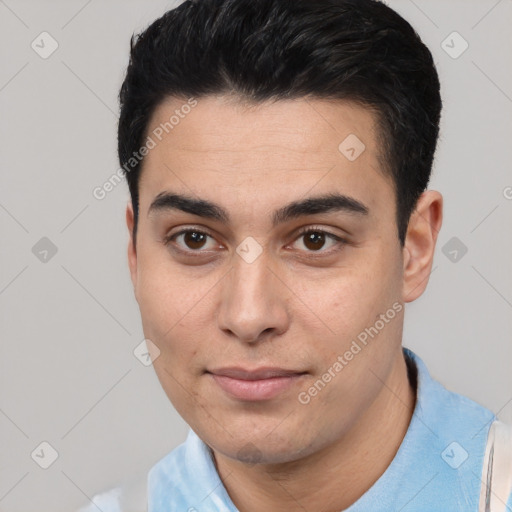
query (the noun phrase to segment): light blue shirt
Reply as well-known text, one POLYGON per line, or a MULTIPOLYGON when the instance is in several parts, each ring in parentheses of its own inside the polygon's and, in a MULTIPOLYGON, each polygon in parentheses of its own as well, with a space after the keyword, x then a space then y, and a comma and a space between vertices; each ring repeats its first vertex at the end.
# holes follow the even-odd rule
MULTIPOLYGON (((405 436, 392 462, 373 486, 348 508, 345 512, 460 512, 477 512, 481 486, 481 479, 485 449, 489 427, 496 417, 492 412, 466 397, 449 391, 431 377, 423 361, 409 349, 404 348, 404 354, 411 359, 417 369, 417 401, 411 421, 405 436)), ((231 500, 216 471, 209 447, 191 429, 186 440, 152 467, 148 475, 147 484, 148 512, 239 512, 231 500)), ((108 504, 100 498, 112 500, 116 490, 94 498, 95 503, 105 512, 124 512, 116 498, 108 504)), ((512 494, 507 502, 512 512, 512 494)), ((92 505, 82 512, 98 509, 92 505)))

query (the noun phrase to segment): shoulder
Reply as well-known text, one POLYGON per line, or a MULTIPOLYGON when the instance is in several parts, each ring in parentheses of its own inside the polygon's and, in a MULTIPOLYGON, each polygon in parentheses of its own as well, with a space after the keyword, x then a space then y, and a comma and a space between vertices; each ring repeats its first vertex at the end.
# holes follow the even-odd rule
POLYGON ((492 411, 466 396, 448 389, 437 379, 432 377, 423 360, 415 353, 408 349, 404 348, 405 357, 414 364, 417 380, 418 407, 416 412, 435 425, 442 425, 443 429, 458 431, 470 431, 474 434, 478 433, 485 437, 489 426, 496 417, 492 411))

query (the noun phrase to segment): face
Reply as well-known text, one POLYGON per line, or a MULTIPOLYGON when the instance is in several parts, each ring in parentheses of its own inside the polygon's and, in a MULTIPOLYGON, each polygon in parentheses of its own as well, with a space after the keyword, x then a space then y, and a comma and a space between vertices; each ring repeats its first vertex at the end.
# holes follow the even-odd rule
MULTIPOLYGON (((130 244, 129 257, 131 275, 142 318, 144 334, 160 351, 153 364, 163 388, 180 415, 213 450, 240 461, 254 459, 271 463, 292 461, 321 450, 350 430, 374 403, 401 350, 404 292, 404 254, 397 237, 394 187, 380 166, 373 114, 356 104, 318 100, 289 100, 247 107, 225 97, 205 97, 189 110, 177 99, 168 99, 157 108, 147 131, 156 144, 146 156, 140 183, 140 206, 136 252, 130 244), (150 133, 167 122, 177 110, 183 113, 161 141, 150 133)), ((127 210, 128 229, 133 229, 133 214, 130 204, 127 210)))

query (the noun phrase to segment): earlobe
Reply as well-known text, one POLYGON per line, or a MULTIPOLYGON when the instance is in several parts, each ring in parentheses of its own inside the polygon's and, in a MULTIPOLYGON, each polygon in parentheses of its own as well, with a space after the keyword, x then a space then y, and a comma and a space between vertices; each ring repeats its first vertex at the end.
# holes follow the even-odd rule
POLYGON ((426 288, 431 271, 437 238, 442 222, 443 198, 439 192, 432 190, 427 190, 419 198, 415 209, 411 216, 408 227, 407 234, 403 250, 404 261, 403 274, 403 302, 412 302, 422 294, 426 288))
POLYGON ((133 242, 134 234, 133 230, 134 228, 134 214, 132 204, 130 200, 127 205, 126 212, 126 221, 129 234, 128 250, 127 250, 129 270, 133 286, 136 294, 137 290, 137 259, 136 248, 133 242))

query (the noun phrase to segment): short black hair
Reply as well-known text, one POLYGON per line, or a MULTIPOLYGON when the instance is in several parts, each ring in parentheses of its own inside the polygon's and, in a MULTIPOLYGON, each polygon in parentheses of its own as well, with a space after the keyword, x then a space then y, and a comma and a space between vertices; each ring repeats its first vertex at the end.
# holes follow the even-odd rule
POLYGON ((381 164, 385 173, 392 178, 396 195, 397 235, 403 247, 411 213, 429 181, 439 133, 439 124, 442 106, 439 79, 431 54, 411 25, 383 2, 376 0, 189 0, 168 11, 140 34, 131 38, 129 65, 119 94, 120 114, 118 129, 118 149, 119 161, 127 179, 134 211, 134 246, 139 212, 139 184, 143 158, 132 158, 144 144, 150 119, 160 103, 169 97, 186 99, 228 94, 253 103, 286 99, 311 98, 352 101, 373 111, 377 122, 381 164))

